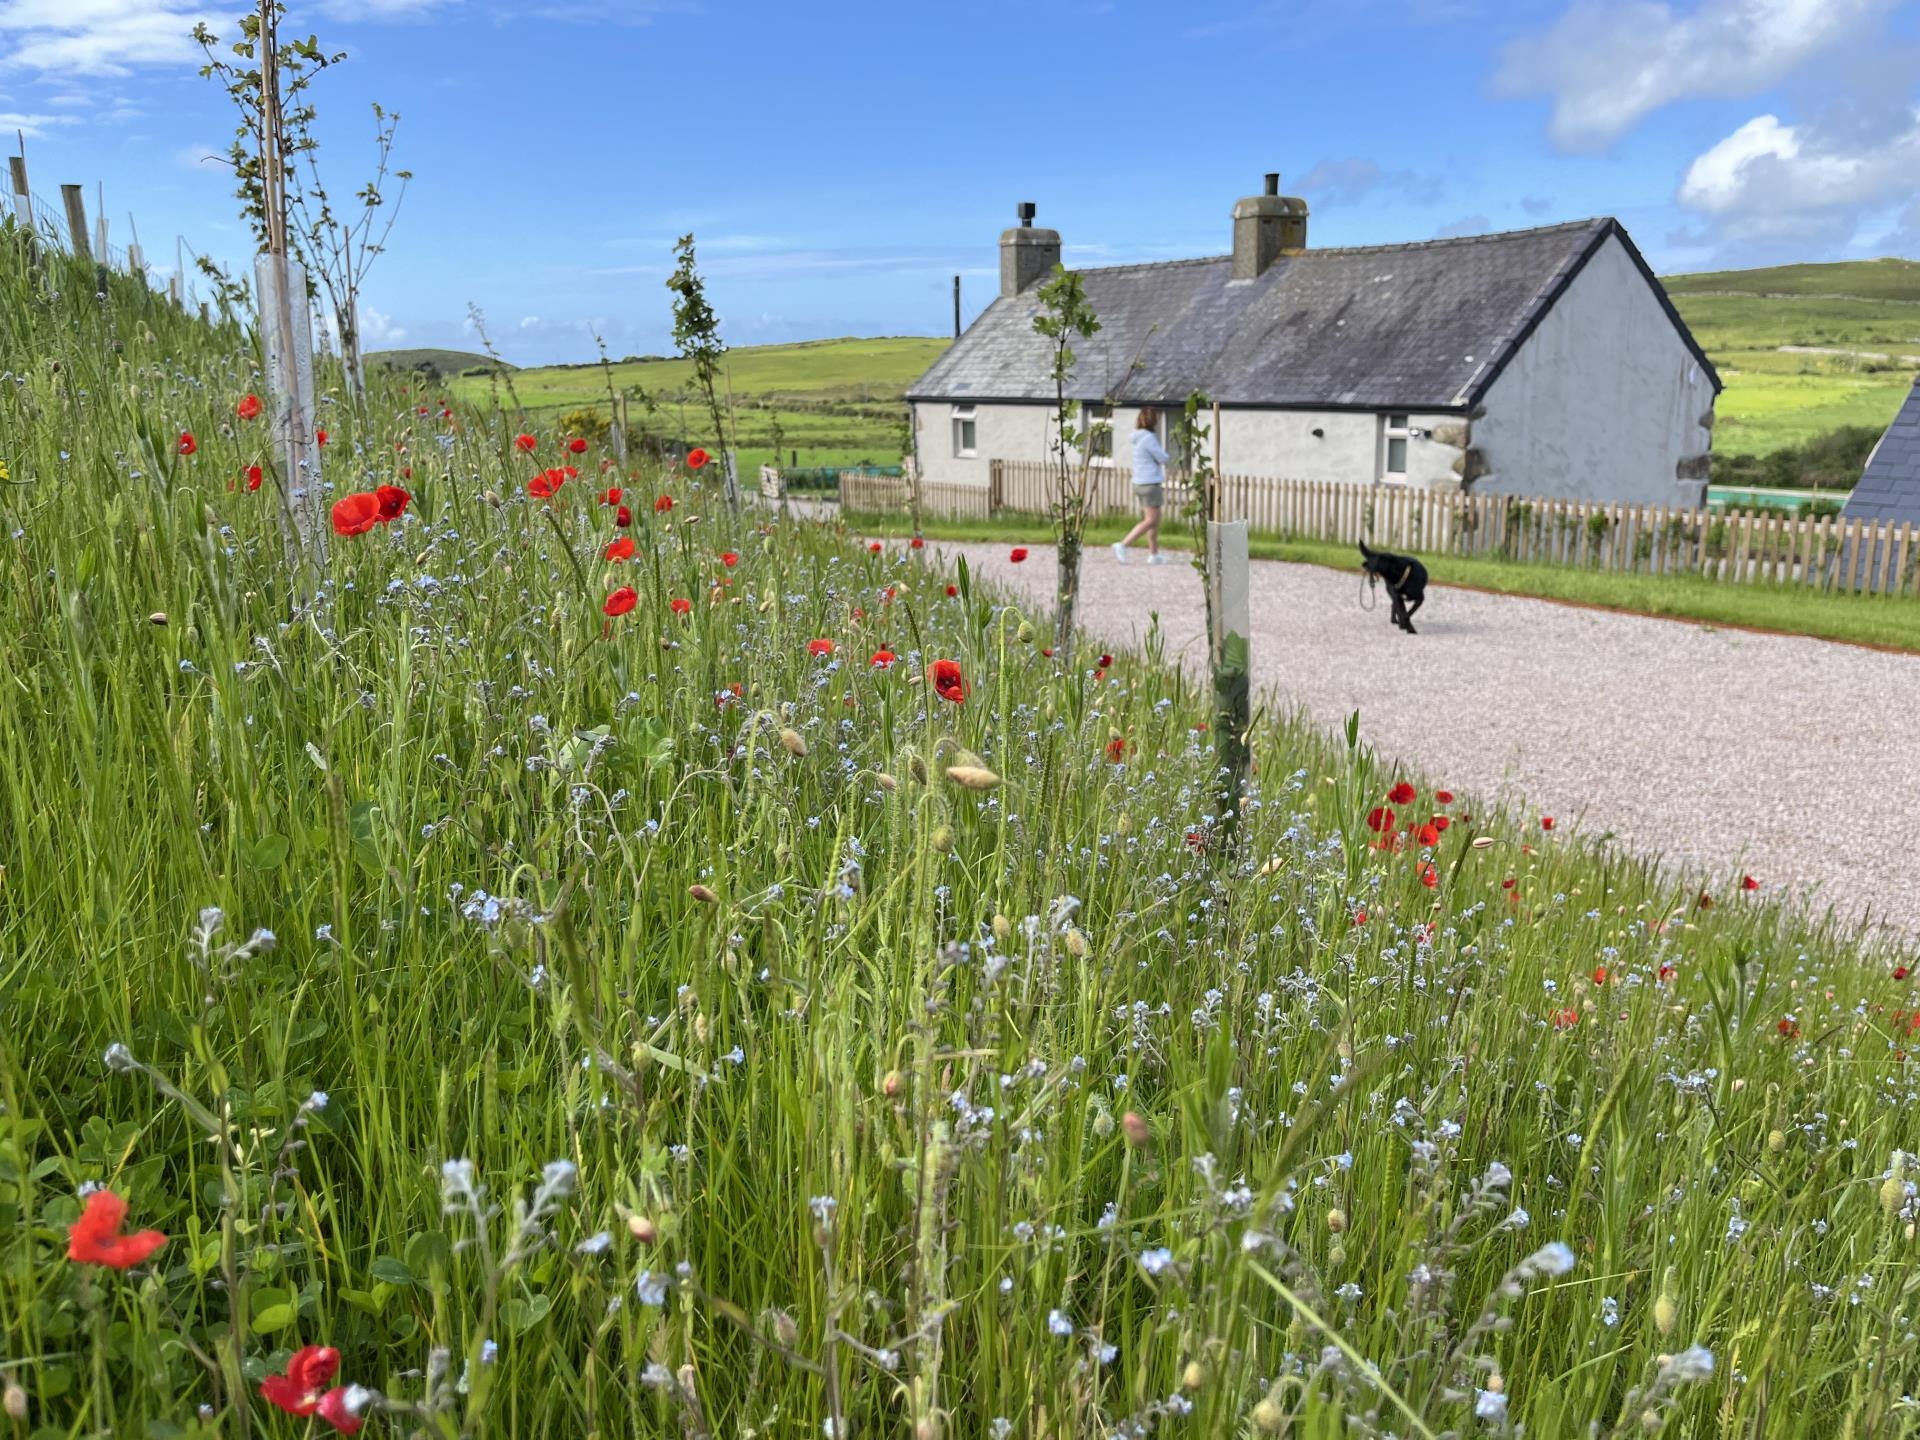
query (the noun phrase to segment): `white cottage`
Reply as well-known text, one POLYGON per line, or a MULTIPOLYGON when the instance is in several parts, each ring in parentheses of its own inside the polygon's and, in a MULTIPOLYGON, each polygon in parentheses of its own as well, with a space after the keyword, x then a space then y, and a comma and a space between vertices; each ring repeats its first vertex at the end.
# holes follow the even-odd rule
MULTIPOLYGON (((1266 192, 1234 205, 1232 254, 1213 258, 1086 269, 1080 272, 1102 330, 1074 346, 1078 359, 1067 393, 1086 410, 1108 407, 1120 457, 1141 405, 1176 413, 1192 390, 1221 404, 1221 466, 1224 474, 1388 484, 1646 504, 1697 505, 1704 501, 1718 375, 1618 220, 1603 218, 1497 234, 1396 245, 1316 249, 1307 246, 1305 201, 1278 195, 1278 175, 1267 175, 1266 192)), ((1000 295, 909 392, 922 470, 929 481, 987 486, 990 462, 1047 460, 1054 408, 1047 341, 1033 330, 1039 288, 1061 259, 1059 233, 1032 227, 1033 206, 1020 206, 1021 225, 1001 235, 1000 295)))

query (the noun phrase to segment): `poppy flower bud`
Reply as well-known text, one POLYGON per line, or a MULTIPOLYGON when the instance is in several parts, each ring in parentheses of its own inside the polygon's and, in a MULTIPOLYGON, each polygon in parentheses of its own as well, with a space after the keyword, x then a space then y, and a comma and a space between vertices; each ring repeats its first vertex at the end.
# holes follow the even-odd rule
POLYGON ((166 612, 156 611, 149 615, 149 623, 156 626, 166 626, 169 618, 166 612))
POLYGON ((1654 1322, 1657 1330, 1663 1336, 1668 1335, 1672 1330, 1677 1320, 1677 1307, 1672 1297, 1663 1291, 1656 1300, 1653 1313, 1654 1322))
POLYGON ((791 728, 783 728, 779 733, 780 743, 792 755, 803 758, 810 752, 807 743, 803 737, 791 728))
POLYGON ((1198 1390, 1204 1381, 1205 1373, 1203 1366, 1197 1360, 1188 1362, 1183 1371, 1181 1383, 1184 1389, 1191 1391, 1198 1390))
POLYGON ((0 1404, 9 1418, 17 1421, 26 1419, 28 1411, 28 1397, 26 1391, 17 1382, 9 1380, 4 1388, 4 1397, 0 1404))
POLYGON ((1269 1396, 1257 1403, 1253 1411, 1253 1419, 1256 1426, 1261 1432, 1272 1434, 1279 1433, 1286 1423, 1287 1419, 1286 1411, 1276 1400, 1269 1396))
POLYGON ((1344 1264, 1346 1257, 1346 1252, 1343 1245, 1337 1243, 1329 1250, 1328 1261, 1330 1268, 1337 1269, 1344 1264))
POLYGON ((499 509, 502 503, 499 493, 490 488, 484 492, 483 497, 486 503, 493 508, 499 509))
POLYGON ((696 883, 690 886, 688 892, 693 899, 705 904, 712 904, 717 902, 717 895, 712 889, 703 884, 696 883))
POLYGON ((945 855, 952 851, 955 841, 955 834, 951 826, 941 825, 934 830, 929 840, 936 852, 945 855))
POLYGON ((630 1234, 641 1244, 651 1246, 658 1241, 658 1230, 656 1224, 650 1217, 637 1213, 629 1216, 627 1223, 630 1234))
POLYGON ((888 1072, 883 1079, 881 1087, 883 1094, 889 1098, 897 1097, 904 1087, 904 1078, 899 1070, 895 1069, 888 1072))
POLYGON ((1128 1111, 1122 1116, 1121 1125, 1127 1142, 1135 1148, 1144 1148, 1150 1140, 1150 1129, 1146 1120, 1136 1112, 1128 1111))
POLYGON ((937 1420, 931 1416, 924 1416, 915 1423, 914 1435, 916 1440, 939 1440, 940 1432, 937 1420))
POLYGON ((1777 1128, 1770 1131, 1767 1141, 1768 1149, 1773 1153, 1777 1154, 1783 1152, 1786 1147, 1787 1140, 1783 1131, 1777 1128))
POLYGON ((884 773, 876 775, 875 779, 880 788, 889 793, 894 793, 898 787, 898 783, 893 776, 884 773))
POLYGON ((792 1347, 798 1339, 798 1327, 792 1316, 783 1310, 775 1309, 771 1313, 771 1320, 775 1338, 782 1345, 792 1347))
POLYGON ((1012 931, 1011 922, 1002 914, 996 913, 992 918, 991 926, 996 942, 1004 946, 1011 937, 1012 931))
POLYGON ((923 760, 917 756, 909 756, 908 769, 911 776, 918 783, 925 784, 929 778, 927 766, 923 760))
POLYGON ((1491 836, 1476 836, 1470 843, 1472 849, 1481 849, 1490 848, 1495 842, 1491 836))
POLYGON ((1020 643, 1029 644, 1034 640, 1037 631, 1030 620, 1022 620, 1017 632, 1017 638, 1020 643))
POLYGON ((994 771, 981 766, 957 765, 948 767, 945 773, 948 779, 966 789, 977 791, 989 791, 1000 785, 1000 778, 994 771))
POLYGON ((1070 927, 1065 933, 1065 946, 1071 956, 1076 959, 1085 959, 1091 947, 1084 933, 1076 927, 1070 927))
POLYGON ((1096 1115, 1092 1125, 1093 1130, 1097 1138, 1104 1139, 1110 1137, 1114 1127, 1114 1122, 1110 1111, 1103 1108, 1096 1115))
POLYGON ((1328 1212, 1326 1219, 1327 1226, 1330 1232, 1337 1234, 1344 1232, 1347 1228, 1348 1218, 1345 1211, 1336 1207, 1328 1212))

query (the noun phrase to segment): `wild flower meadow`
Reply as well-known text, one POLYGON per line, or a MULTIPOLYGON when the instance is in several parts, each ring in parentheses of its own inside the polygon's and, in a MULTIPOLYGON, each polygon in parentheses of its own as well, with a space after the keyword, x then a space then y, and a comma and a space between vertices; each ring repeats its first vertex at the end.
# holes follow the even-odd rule
POLYGON ((38 1436, 1339 1436, 1911 1434, 1916 1361, 1912 954, 1787 910, 1757 876, 1676 876, 1533 816, 1498 812, 1270 714, 1255 720, 1252 786, 1236 831, 1216 814, 1208 696, 1153 653, 1049 655, 1047 626, 907 547, 725 509, 707 466, 632 463, 380 375, 363 405, 323 404, 333 555, 318 595, 291 591, 249 339, 24 246, 0 234, 0 997, 0 1388, 13 1433, 38 1436))

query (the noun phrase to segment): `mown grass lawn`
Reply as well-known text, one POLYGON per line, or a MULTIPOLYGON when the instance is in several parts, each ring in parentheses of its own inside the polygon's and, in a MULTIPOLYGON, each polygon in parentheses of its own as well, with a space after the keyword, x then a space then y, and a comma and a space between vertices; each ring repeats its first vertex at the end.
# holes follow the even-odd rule
POLYGON ((505 419, 459 405, 447 421, 381 380, 364 408, 326 398, 330 493, 405 488, 405 510, 333 543, 317 590, 291 586, 261 431, 235 411, 260 377, 244 335, 205 330, 115 281, 103 304, 88 267, 39 272, 0 230, 0 675, 0 1102, 0 1401, 20 1433, 50 1436, 864 1436, 1632 1434, 1896 1434, 1920 1374, 1911 1146, 1915 957, 1809 920, 1735 875, 1676 874, 1287 725, 1262 725, 1236 826, 1225 821, 1202 693, 1141 656, 1043 655, 1017 606, 897 544, 871 553, 827 529, 727 513, 703 474, 605 471, 593 451, 547 501, 526 484, 561 458, 546 427, 527 458, 505 419), (599 499, 617 481, 633 523, 599 499))

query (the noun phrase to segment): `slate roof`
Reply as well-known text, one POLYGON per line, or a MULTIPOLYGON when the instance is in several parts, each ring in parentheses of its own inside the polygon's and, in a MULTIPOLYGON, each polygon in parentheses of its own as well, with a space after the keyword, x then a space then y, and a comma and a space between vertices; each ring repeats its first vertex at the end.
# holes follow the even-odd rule
POLYGON ((1844 507, 1845 518, 1920 524, 1920 377, 1916 378, 1913 390, 1869 458, 1867 466, 1844 507))
MULTIPOLYGON (((1078 358, 1068 391, 1071 398, 1178 404, 1197 388, 1223 405, 1325 409, 1467 410, 1474 406, 1561 293, 1610 236, 1618 236, 1717 390, 1720 380, 1618 221, 1600 218, 1533 229, 1399 245, 1308 249, 1284 255, 1253 281, 1232 282, 1230 256, 1080 270, 1102 328, 1093 338, 1072 344, 1078 358)), ((908 392, 908 399, 1031 401, 1053 399, 1048 342, 1032 329, 1040 304, 1036 288, 996 300, 908 392)))

